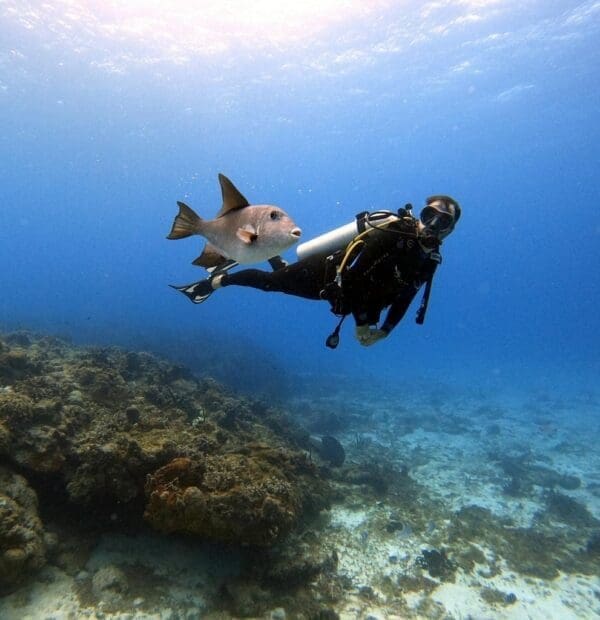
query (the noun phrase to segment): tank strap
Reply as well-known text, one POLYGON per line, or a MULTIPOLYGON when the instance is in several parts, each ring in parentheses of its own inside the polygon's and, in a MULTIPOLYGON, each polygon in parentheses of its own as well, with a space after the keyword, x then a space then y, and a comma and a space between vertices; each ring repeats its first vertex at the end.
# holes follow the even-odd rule
POLYGON ((337 279, 338 269, 338 264, 342 257, 342 251, 338 250, 325 259, 325 270, 323 287, 320 291, 320 298, 326 300, 330 303, 330 308, 332 313, 338 316, 346 314, 349 310, 345 302, 342 289, 337 279))

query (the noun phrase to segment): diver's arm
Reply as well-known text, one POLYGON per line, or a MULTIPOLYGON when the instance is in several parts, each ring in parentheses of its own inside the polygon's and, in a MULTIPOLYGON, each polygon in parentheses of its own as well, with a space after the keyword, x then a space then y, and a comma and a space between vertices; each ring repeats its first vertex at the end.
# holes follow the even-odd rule
POLYGON ((376 325, 362 324, 357 324, 356 331, 356 336, 360 343, 365 346, 370 346, 378 341, 387 337, 404 316, 413 298, 399 297, 391 304, 384 321, 380 328, 377 328, 376 325))
POLYGON ((387 312, 386 317, 380 329, 387 335, 390 333, 403 318, 414 296, 415 295, 409 297, 403 296, 399 296, 391 305, 387 312))
POLYGON ((432 279, 440 260, 431 260, 428 256, 425 260, 424 265, 420 270, 419 275, 412 285, 409 284, 396 298, 392 303, 388 310, 386 317, 380 329, 388 335, 402 319, 417 293, 424 283, 432 279))

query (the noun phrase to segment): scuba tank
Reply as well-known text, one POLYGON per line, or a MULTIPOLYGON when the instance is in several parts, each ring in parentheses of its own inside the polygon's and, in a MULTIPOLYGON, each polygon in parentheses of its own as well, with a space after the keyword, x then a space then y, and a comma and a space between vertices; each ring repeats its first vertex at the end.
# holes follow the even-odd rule
POLYGON ((391 222, 398 220, 398 214, 388 211, 380 211, 370 212, 366 211, 358 214, 353 221, 301 244, 297 246, 296 251, 299 260, 318 254, 329 255, 347 246, 353 239, 366 230, 370 228, 383 228, 391 222))

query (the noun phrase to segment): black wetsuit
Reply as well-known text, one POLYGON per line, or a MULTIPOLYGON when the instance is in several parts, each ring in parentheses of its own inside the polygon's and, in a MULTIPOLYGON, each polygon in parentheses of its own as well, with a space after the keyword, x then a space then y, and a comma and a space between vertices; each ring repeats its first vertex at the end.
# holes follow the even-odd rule
POLYGON ((415 237, 398 222, 393 222, 384 229, 370 231, 364 238, 364 243, 352 257, 343 273, 341 290, 333 283, 337 266, 343 258, 343 251, 336 254, 329 262, 326 255, 314 255, 273 272, 250 269, 224 274, 220 286, 238 285, 251 287, 270 292, 280 292, 311 299, 328 299, 335 314, 352 314, 357 325, 377 324, 383 309, 390 306, 381 329, 389 333, 401 320, 420 287, 432 277, 439 261, 436 247, 431 254, 425 251, 415 237))

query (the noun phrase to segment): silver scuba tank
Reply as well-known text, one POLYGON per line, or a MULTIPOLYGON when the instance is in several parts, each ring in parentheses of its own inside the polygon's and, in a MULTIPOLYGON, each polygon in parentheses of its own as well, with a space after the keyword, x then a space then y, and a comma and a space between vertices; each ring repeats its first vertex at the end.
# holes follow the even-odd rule
POLYGON ((387 211, 380 211, 365 215, 364 219, 356 218, 351 222, 298 245, 296 251, 299 260, 318 254, 322 254, 329 255, 342 248, 346 247, 362 230, 362 221, 366 230, 384 226, 390 222, 399 219, 397 215, 387 211))

